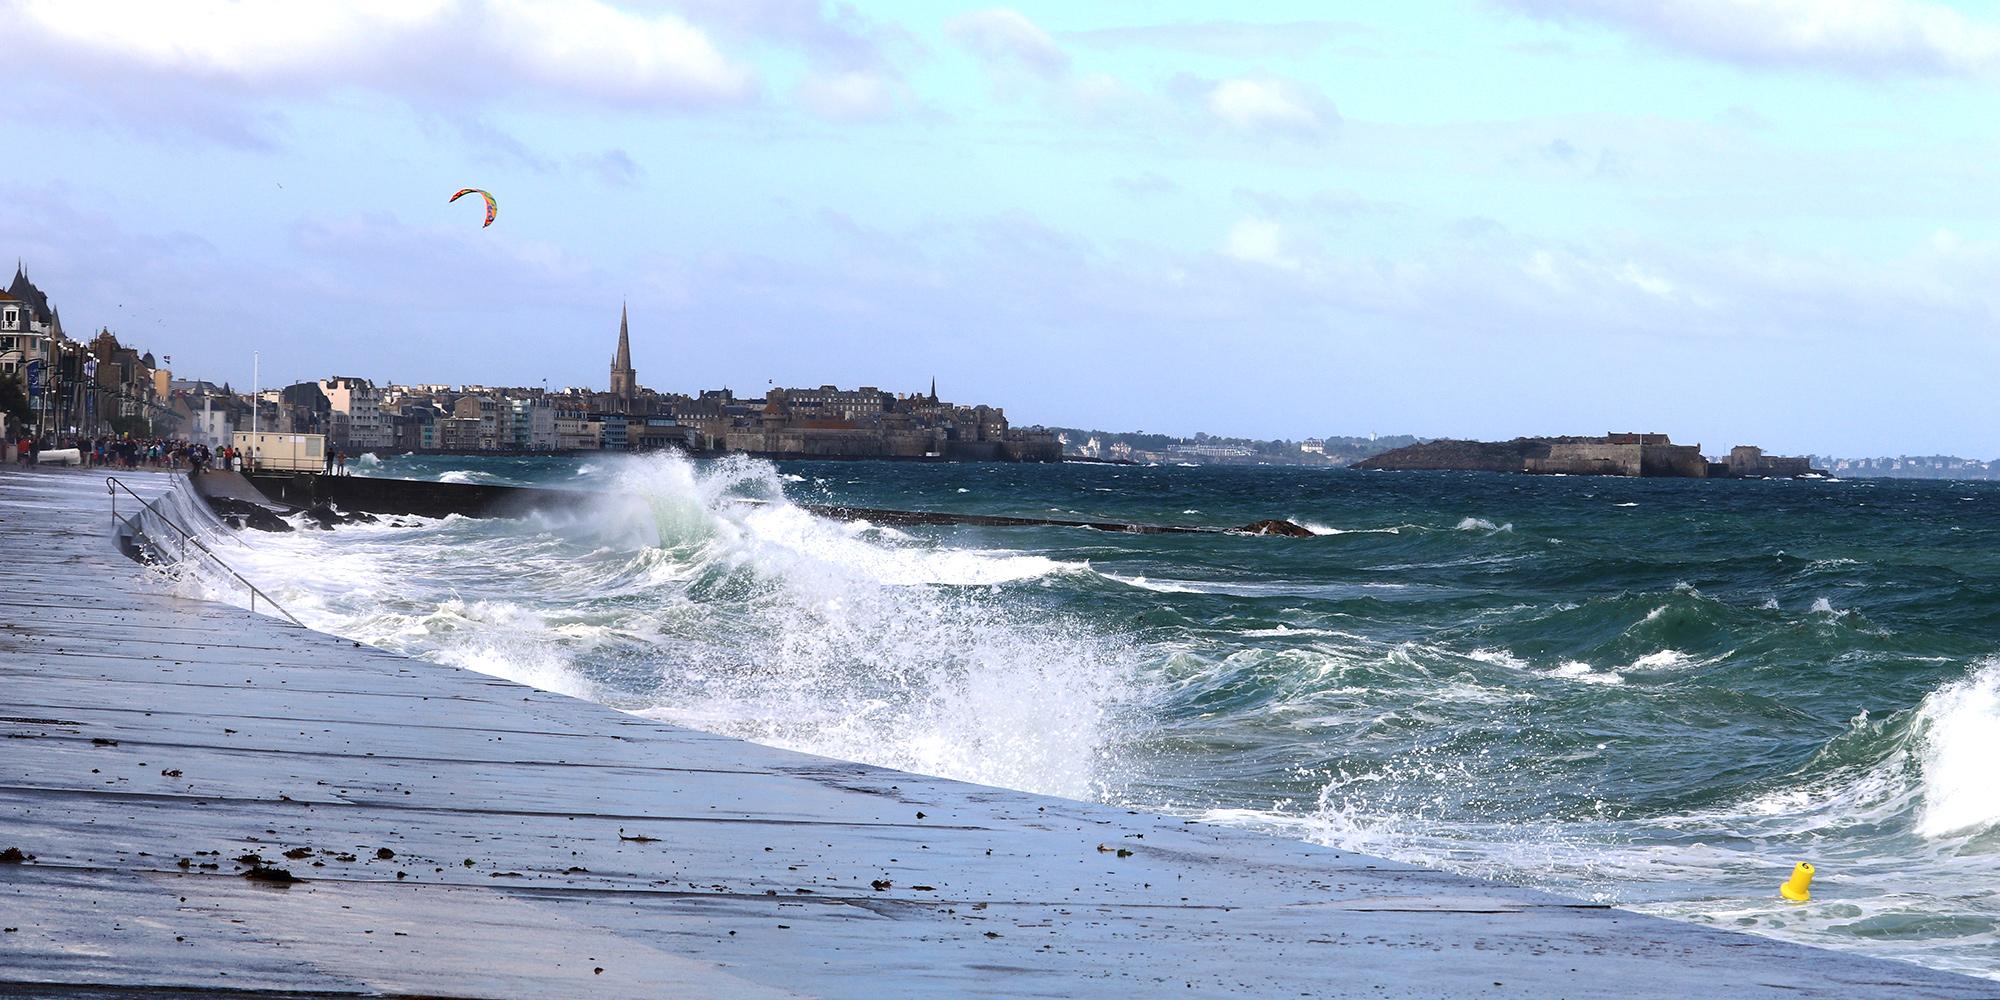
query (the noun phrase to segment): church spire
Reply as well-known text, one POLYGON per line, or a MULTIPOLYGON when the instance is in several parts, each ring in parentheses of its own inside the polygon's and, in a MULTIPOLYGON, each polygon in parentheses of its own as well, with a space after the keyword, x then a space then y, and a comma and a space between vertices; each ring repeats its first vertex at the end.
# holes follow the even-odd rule
POLYGON ((625 304, 621 302, 621 317, 618 344, 614 363, 614 367, 621 370, 630 370, 631 364, 629 337, 628 310, 625 304))
POLYGON ((636 374, 632 366, 629 339, 629 315, 627 307, 621 302, 621 314, 618 344, 610 370, 609 393, 618 398, 629 408, 638 393, 636 374))
POLYGON ((935 376, 932 377, 930 390, 929 401, 933 404, 939 403, 935 376))

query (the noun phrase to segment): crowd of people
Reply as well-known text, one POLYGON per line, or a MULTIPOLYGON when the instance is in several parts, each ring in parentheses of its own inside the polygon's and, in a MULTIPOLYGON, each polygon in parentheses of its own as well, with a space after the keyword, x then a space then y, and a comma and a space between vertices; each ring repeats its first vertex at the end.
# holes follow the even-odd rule
MULTIPOLYGON (((133 470, 186 471, 198 476, 205 471, 250 471, 249 457, 232 444, 210 449, 208 445, 171 438, 136 438, 129 435, 24 437, 10 442, 0 437, 0 454, 4 454, 8 443, 15 445, 15 461, 23 467, 40 463, 44 452, 76 450, 76 457, 62 456, 62 462, 90 467, 133 470)), ((347 456, 345 451, 327 450, 324 454, 324 473, 328 475, 347 475, 347 456)))
POLYGON ((243 457, 238 449, 228 445, 218 449, 180 439, 101 435, 94 437, 25 437, 15 442, 17 463, 24 466, 37 464, 42 452, 75 449, 80 464, 93 468, 142 469, 165 471, 186 470, 197 476, 206 469, 241 470, 243 457))

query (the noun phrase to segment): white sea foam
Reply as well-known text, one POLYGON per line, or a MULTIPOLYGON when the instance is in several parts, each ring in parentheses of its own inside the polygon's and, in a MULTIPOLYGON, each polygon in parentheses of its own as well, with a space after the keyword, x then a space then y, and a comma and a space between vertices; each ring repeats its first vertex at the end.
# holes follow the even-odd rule
POLYGON ((1474 649, 1465 654, 1467 658, 1480 662, 1515 670, 1526 670, 1530 668, 1530 663, 1506 650, 1490 649, 1474 649))
POLYGON ((1562 663, 1546 672, 1550 676, 1585 683, 1609 685, 1619 685, 1624 683, 1624 679, 1619 673, 1608 671, 1597 671, 1586 662, 1571 660, 1562 663))
POLYGON ((1987 659, 1966 679, 1945 685, 1925 698, 1917 712, 1921 746, 1918 755, 1923 781, 1923 802, 1917 825, 1918 832, 1932 838, 1989 826, 2000 820, 2000 782, 1994 779, 1994 766, 2000 762, 2000 659, 1987 659))
POLYGON ((1130 586, 1158 593, 1191 594, 1207 592, 1198 587, 1177 581, 1156 581, 1143 576, 1126 576, 1105 572, 1102 577, 1130 586))
POLYGON ((1509 533, 1513 531, 1512 523, 1497 524, 1484 518, 1474 517, 1465 517, 1455 525, 1455 529, 1461 531, 1483 531, 1490 534, 1509 533))
POLYGON ((1681 651, 1670 649, 1664 649, 1641 656, 1623 669, 1630 671, 1661 670, 1670 670, 1681 669, 1697 664, 1697 659, 1681 651))
POLYGON ((1295 516, 1288 519, 1316 535, 1324 536, 1354 534, 1399 534, 1406 528, 1415 528, 1420 527, 1415 525, 1401 525, 1382 528, 1340 528, 1295 516))

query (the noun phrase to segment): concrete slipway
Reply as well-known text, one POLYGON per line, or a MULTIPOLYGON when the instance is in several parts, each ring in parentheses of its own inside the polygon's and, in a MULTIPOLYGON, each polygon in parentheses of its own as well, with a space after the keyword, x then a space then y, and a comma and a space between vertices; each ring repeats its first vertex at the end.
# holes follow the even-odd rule
MULTIPOLYGON (((0 473, 0 845, 33 856, 0 869, 0 996, 427 995, 492 997, 1269 995, 1551 998, 1597 996, 1996 997, 2000 984, 1627 913, 1570 899, 1245 832, 817 758, 654 723, 466 671, 406 659, 232 607, 170 596, 162 579, 114 550, 104 477, 84 473, 0 473), (253 854, 303 880, 287 884, 245 878, 253 854)), ((172 487, 177 476, 124 476, 149 496, 172 487)))

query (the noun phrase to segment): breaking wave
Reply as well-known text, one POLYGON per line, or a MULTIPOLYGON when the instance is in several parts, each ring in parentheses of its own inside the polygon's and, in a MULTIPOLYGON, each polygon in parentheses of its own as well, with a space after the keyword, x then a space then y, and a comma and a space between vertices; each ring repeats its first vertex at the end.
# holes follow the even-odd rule
MULTIPOLYGON (((1135 648, 1052 605, 1034 585, 1044 577, 1090 572, 1081 562, 928 543, 866 525, 819 518, 785 501, 781 475, 768 462, 739 458, 698 465, 680 457, 662 456, 609 463, 607 492, 566 513, 537 514, 521 520, 426 519, 258 537, 233 559, 309 626, 441 662, 607 703, 642 715, 796 749, 955 778, 1077 797, 1098 796, 1121 770, 1109 764, 1135 703, 1144 699, 1135 648)), ((442 481, 471 481, 448 470, 442 481)))
POLYGON ((1917 729, 1922 745, 1917 755, 1923 780, 1923 804, 1917 824, 1918 831, 1931 838, 1979 830, 2000 822, 2000 781, 1995 780, 1994 766, 2000 762, 2000 660, 1988 659, 1969 677, 1945 686, 1927 696, 1917 711, 1917 729))

